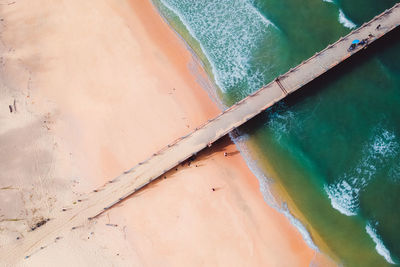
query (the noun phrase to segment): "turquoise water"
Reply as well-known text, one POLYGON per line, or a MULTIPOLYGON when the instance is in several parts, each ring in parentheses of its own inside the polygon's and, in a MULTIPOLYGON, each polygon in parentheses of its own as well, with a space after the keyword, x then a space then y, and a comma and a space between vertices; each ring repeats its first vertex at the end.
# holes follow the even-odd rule
MULTIPOLYGON (((330 72, 243 126, 240 131, 256 145, 260 168, 265 165, 272 166, 275 177, 271 177, 283 186, 305 219, 302 223, 312 234, 317 235, 330 249, 322 249, 344 266, 384 266, 400 262, 400 128, 400 33, 398 30, 349 62, 330 72)), ((157 0, 160 11, 194 48, 196 52, 203 53, 210 74, 220 91, 221 100, 228 106, 246 96, 268 82, 349 32, 352 28, 363 23, 395 4, 396 0, 346 0, 340 1, 302 0, 157 0)))

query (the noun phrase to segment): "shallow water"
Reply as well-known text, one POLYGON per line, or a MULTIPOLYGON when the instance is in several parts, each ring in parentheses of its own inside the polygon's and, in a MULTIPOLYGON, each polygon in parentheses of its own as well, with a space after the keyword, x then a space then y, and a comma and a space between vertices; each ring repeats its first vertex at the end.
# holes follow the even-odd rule
MULTIPOLYGON (((400 214, 398 210, 400 197, 400 33, 396 32, 351 61, 330 72, 251 121, 239 129, 257 146, 253 151, 253 157, 257 157, 261 169, 267 166, 273 169, 274 176, 270 177, 282 185, 299 212, 304 218, 302 223, 314 237, 318 236, 330 249, 325 249, 337 261, 347 266, 382 266, 400 262, 400 214)), ((160 0, 160 10, 177 30, 192 44, 197 42, 205 57, 215 82, 219 88, 222 101, 227 105, 234 103, 338 39, 348 33, 350 29, 367 21, 384 10, 394 5, 396 1, 350 0, 289 0, 160 0), (185 29, 194 39, 190 40, 184 33, 185 29)))

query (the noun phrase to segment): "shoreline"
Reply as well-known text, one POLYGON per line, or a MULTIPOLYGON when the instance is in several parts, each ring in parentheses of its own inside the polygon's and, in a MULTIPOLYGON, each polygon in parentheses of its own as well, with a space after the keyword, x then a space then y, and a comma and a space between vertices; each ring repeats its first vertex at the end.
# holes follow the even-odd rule
MULTIPOLYGON (((258 150, 256 142, 250 139, 248 146, 252 147, 249 153, 255 153, 259 158, 255 163, 261 172, 264 172, 275 178, 272 185, 270 184, 269 192, 270 192, 274 200, 279 202, 280 207, 277 207, 278 211, 284 214, 286 210, 282 210, 282 205, 284 205, 289 213, 294 219, 299 221, 306 232, 304 235, 302 232, 302 236, 305 241, 307 237, 311 238, 312 244, 308 244, 311 248, 311 245, 315 245, 319 251, 323 254, 327 261, 338 262, 339 262, 339 258, 333 253, 331 249, 328 245, 321 237, 317 231, 315 230, 302 213, 287 191, 282 183, 279 179, 279 177, 271 164, 258 150)), ((291 219, 289 216, 285 215, 289 221, 291 219)), ((300 232, 303 230, 299 228, 298 231, 300 232)))
MULTIPOLYGON (((2 133, 16 132, 18 138, 13 135, 3 135, 6 141, 19 148, 2 157, 21 158, 24 144, 19 142, 28 138, 33 129, 37 134, 30 139, 23 155, 31 166, 9 165, 7 175, 19 178, 18 189, 24 194, 39 176, 41 190, 30 208, 23 203, 15 203, 15 208, 28 209, 39 208, 36 214, 32 211, 25 220, 34 222, 33 217, 50 217, 53 209, 69 205, 71 200, 116 176, 171 141, 220 112, 188 68, 192 56, 183 43, 160 17, 151 3, 123 2, 110 0, 99 3, 72 1, 60 6, 37 2, 31 7, 27 1, 17 2, 4 16, 8 27, 5 31, 5 43, 13 48, 6 54, 8 70, 3 72, 8 79, 6 94, 17 98, 18 105, 25 103, 16 114, 2 115, 2 133), (27 171, 37 166, 41 168, 32 174, 27 171), (21 75, 21 70, 29 69, 26 75, 21 75), (49 207, 49 197, 56 198, 49 207), (30 42, 21 41, 27 37, 30 42)), ((45 249, 30 259, 33 266, 45 263, 62 264, 61 258, 73 258, 75 265, 106 263, 149 265, 162 264, 166 265, 239 264, 278 264, 285 260, 288 264, 300 266, 311 263, 316 253, 306 246, 297 231, 284 216, 266 205, 259 190, 259 184, 232 143, 225 140, 205 152, 192 165, 170 172, 167 177, 143 190, 98 219, 89 229, 83 228, 71 233, 62 241, 45 249), (230 153, 229 157, 223 157, 223 151, 230 153), (102 251, 101 256, 95 251, 102 251)), ((27 225, 20 224, 15 231, 23 234, 27 225)), ((3 175, 1 186, 8 186, 8 181, 3 175)), ((15 232, 9 232, 9 241, 15 237, 15 232)))
MULTIPOLYGON (((337 258, 330 248, 321 238, 315 230, 302 214, 280 181, 273 180, 268 177, 278 177, 275 175, 270 175, 270 173, 274 173, 273 168, 269 163, 267 158, 263 157, 262 153, 257 152, 257 145, 253 139, 247 138, 242 142, 240 134, 230 133, 229 135, 232 142, 236 145, 247 165, 258 181, 260 190, 265 200, 266 204, 277 210, 279 213, 284 214, 287 219, 297 230, 310 248, 320 250, 328 254, 321 257, 320 261, 326 264, 334 265, 330 257, 334 258, 337 262, 337 258), (288 204, 291 208, 283 209, 282 204, 288 204), (260 159, 253 158, 255 152, 260 159), (296 220, 301 225, 298 225, 292 220, 296 220), (267 192, 263 192, 264 186, 269 188, 264 188, 267 192)), ((163 3, 159 0, 151 0, 158 13, 174 32, 184 43, 195 59, 200 62, 201 66, 205 69, 205 65, 190 44, 180 33, 188 31, 191 38, 197 43, 199 42, 190 34, 190 32, 183 23, 179 20, 180 27, 184 28, 179 31, 172 26, 168 19, 163 15, 159 9, 163 3)), ((218 96, 219 92, 214 82, 210 81, 212 87, 205 89, 213 100, 221 110, 228 108, 218 96)), ((201 47, 198 48, 204 57, 205 57, 201 47)), ((209 71, 213 75, 211 68, 209 71)))

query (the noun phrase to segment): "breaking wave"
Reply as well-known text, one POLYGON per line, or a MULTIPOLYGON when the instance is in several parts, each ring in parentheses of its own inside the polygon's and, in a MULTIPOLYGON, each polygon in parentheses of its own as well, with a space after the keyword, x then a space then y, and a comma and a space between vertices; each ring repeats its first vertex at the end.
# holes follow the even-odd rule
MULTIPOLYGON (((342 9, 339 9, 339 12, 338 19, 341 24, 347 28, 352 29, 356 28, 356 24, 352 22, 349 18, 347 18, 342 9)), ((333 1, 335 0, 323 0, 323 2, 329 2, 327 3, 337 4, 333 1)))
POLYGON ((342 9, 339 9, 339 22, 344 26, 347 28, 352 29, 356 28, 356 24, 351 21, 351 20, 346 17, 342 9))
POLYGON ((399 154, 400 146, 394 133, 388 130, 377 127, 371 140, 363 147, 362 157, 357 165, 347 173, 345 173, 334 183, 324 185, 324 189, 331 201, 331 206, 346 216, 352 216, 357 214, 359 207, 359 196, 373 178, 377 171, 385 167, 390 160, 394 158, 399 154))
POLYGON ((326 192, 331 202, 332 207, 339 211, 341 213, 348 216, 353 216, 357 214, 358 205, 359 205, 358 201, 359 193, 360 189, 356 187, 352 186, 344 180, 343 180, 335 184, 328 185, 324 185, 324 189, 326 192))
POLYGON ((391 256, 390 252, 385 246, 382 240, 378 234, 377 233, 375 227, 368 223, 366 226, 366 231, 368 234, 372 239, 376 245, 376 251, 385 258, 386 261, 391 264, 395 264, 395 263, 391 256))

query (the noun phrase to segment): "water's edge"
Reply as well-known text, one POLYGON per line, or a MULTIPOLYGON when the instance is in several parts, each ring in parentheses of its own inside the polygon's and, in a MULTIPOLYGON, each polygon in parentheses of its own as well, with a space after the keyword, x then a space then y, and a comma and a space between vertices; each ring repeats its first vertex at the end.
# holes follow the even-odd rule
MULTIPOLYGON (((260 161, 254 158, 254 153, 261 157, 256 151, 255 142, 249 136, 241 134, 239 130, 234 130, 229 135, 231 140, 236 146, 247 165, 259 182, 259 188, 266 203, 273 208, 284 215, 289 221, 299 232, 308 246, 317 252, 323 253, 325 256, 338 262, 338 258, 329 248, 318 235, 316 231, 312 229, 310 224, 306 220, 284 189, 282 184, 276 184, 280 182, 270 178, 269 171, 273 172, 268 166, 264 166, 260 161)), ((179 17, 170 10, 159 0, 151 0, 158 13, 162 18, 183 42, 192 55, 195 64, 200 64, 203 68, 208 76, 207 81, 196 72, 194 67, 191 70, 197 79, 202 88, 207 92, 211 100, 217 105, 220 110, 224 110, 229 107, 223 103, 223 95, 221 89, 216 85, 214 76, 212 69, 208 60, 197 40, 191 35, 184 25, 179 19, 179 17)))

